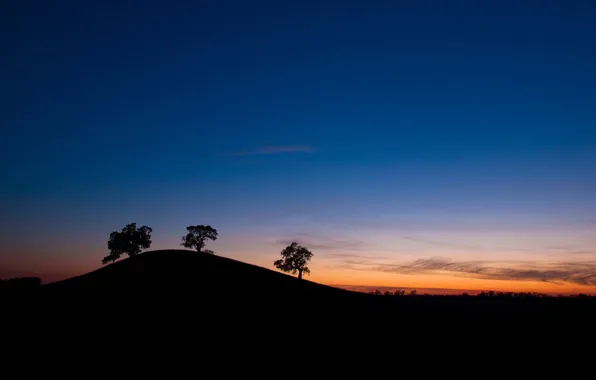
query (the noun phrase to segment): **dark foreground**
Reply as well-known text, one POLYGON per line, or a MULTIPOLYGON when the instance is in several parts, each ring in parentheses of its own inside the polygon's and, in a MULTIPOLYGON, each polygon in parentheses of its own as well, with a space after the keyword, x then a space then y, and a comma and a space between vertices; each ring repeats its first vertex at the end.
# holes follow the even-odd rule
POLYGON ((380 296, 348 291, 305 281, 263 268, 221 257, 188 251, 174 250, 148 252, 132 259, 126 259, 82 276, 26 290, 5 292, 1 295, 4 317, 16 317, 12 323, 57 328, 61 325, 72 331, 77 325, 80 331, 107 332, 127 326, 135 326, 133 330, 162 334, 185 334, 196 329, 204 339, 216 336, 246 334, 258 335, 271 333, 282 339, 298 339, 320 333, 349 335, 368 334, 424 334, 433 331, 448 331, 459 336, 492 333, 514 329, 518 331, 573 330, 590 329, 596 322, 596 297, 560 297, 534 298, 458 296, 380 296))

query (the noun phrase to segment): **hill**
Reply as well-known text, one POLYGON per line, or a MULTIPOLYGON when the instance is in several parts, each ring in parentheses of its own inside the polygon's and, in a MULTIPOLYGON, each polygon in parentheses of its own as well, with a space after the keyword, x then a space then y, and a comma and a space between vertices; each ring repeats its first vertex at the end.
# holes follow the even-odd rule
POLYGON ((562 323, 567 320, 576 323, 581 319, 593 319, 596 314, 596 298, 536 298, 522 299, 499 297, 427 296, 411 296, 393 297, 372 295, 326 286, 253 265, 220 256, 184 250, 158 250, 143 253, 133 258, 127 258, 83 275, 41 286, 38 290, 20 294, 14 293, 12 310, 27 308, 30 314, 73 320, 98 320, 101 325, 123 321, 142 320, 151 323, 176 323, 206 321, 212 325, 217 322, 233 325, 238 328, 264 323, 278 324, 282 321, 300 321, 318 324, 335 323, 356 325, 366 323, 391 325, 404 322, 443 324, 455 321, 459 323, 477 322, 502 324, 509 321, 534 323, 538 319, 562 323))
POLYGON ((148 293, 154 296, 164 292, 172 296, 172 292, 179 294, 191 293, 198 297, 224 296, 243 299, 248 293, 254 298, 266 298, 304 294, 335 297, 349 295, 353 296, 359 293, 319 284, 306 280, 300 281, 292 276, 254 265, 215 255, 187 250, 157 250, 146 252, 132 258, 127 258, 86 274, 43 286, 43 292, 50 295, 86 291, 96 294, 116 291, 121 292, 134 291, 148 293))
POLYGON ((326 306, 326 309, 349 305, 371 298, 365 294, 319 284, 254 265, 215 255, 185 250, 157 250, 146 252, 132 258, 127 258, 86 274, 42 286, 39 293, 41 302, 61 303, 66 307, 75 300, 79 304, 96 309, 109 307, 138 312, 145 309, 166 308, 186 313, 196 313, 198 309, 210 309, 210 313, 228 313, 249 310, 276 314, 326 306))

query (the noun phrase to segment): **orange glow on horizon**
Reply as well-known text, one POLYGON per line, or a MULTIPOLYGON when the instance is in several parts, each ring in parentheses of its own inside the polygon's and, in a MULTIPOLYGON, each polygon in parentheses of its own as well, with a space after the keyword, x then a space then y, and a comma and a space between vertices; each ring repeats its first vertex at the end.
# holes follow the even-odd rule
MULTIPOLYGON (((437 289, 465 291, 473 292, 478 291, 533 292, 552 294, 576 294, 580 293, 589 294, 596 294, 596 286, 584 286, 570 283, 558 284, 536 281, 483 279, 456 275, 447 273, 441 274, 417 274, 413 275, 338 268, 326 268, 314 263, 310 266, 312 274, 304 278, 314 282, 335 286, 358 286, 370 288, 378 287, 389 288, 396 288, 437 289)), ((254 263, 270 269, 275 269, 266 262, 254 263)))
POLYGON ((321 283, 348 286, 360 286, 370 288, 378 287, 383 288, 451 289, 465 291, 481 291, 532 292, 555 294, 581 293, 590 294, 596 294, 596 286, 584 286, 573 284, 556 284, 545 282, 532 281, 492 280, 450 275, 428 275, 424 274, 410 275, 403 275, 379 272, 368 272, 348 270, 343 273, 339 270, 332 273, 320 273, 309 276, 309 280, 321 283))
MULTIPOLYGON (((420 274, 412 275, 389 273, 377 271, 359 270, 340 268, 325 265, 322 261, 316 262, 310 265, 312 274, 304 278, 314 282, 333 286, 353 288, 358 286, 372 291, 376 287, 380 288, 403 289, 413 288, 418 289, 441 289, 436 293, 449 293, 449 290, 456 290, 460 293, 466 291, 472 293, 477 291, 535 292, 551 294, 596 294, 596 286, 583 286, 569 283, 561 284, 534 281, 492 280, 460 276, 449 274, 420 274)), ((103 267, 97 258, 82 257, 76 261, 69 260, 66 266, 63 262, 46 260, 33 263, 20 261, 16 262, 0 262, 2 268, 11 268, 11 270, 0 274, 2 278, 31 276, 40 277, 44 284, 84 274, 99 269, 103 267)), ((262 256, 257 260, 251 260, 243 257, 221 253, 222 256, 260 266, 274 271, 271 258, 262 256)))

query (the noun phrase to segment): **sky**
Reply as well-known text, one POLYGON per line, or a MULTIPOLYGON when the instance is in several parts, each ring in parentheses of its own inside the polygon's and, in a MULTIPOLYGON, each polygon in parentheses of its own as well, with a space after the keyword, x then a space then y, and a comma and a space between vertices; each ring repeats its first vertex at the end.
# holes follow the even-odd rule
POLYGON ((3 36, 0 81, 2 88, 0 155, 0 277, 37 276, 49 282, 98 269, 107 251, 108 234, 132 222, 153 227, 153 249, 178 248, 187 225, 208 224, 219 230, 219 239, 206 246, 220 255, 270 268, 284 246, 295 240, 313 251, 310 280, 337 285, 556 292, 596 292, 596 26, 596 4, 592 1, 459 1, 231 1, 9 1, 2 4, 0 20, 3 36))

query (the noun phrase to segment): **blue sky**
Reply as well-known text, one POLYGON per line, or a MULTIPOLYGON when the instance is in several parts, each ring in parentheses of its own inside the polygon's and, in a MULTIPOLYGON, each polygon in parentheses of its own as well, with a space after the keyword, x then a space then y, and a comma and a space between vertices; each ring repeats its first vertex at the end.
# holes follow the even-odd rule
POLYGON ((9 273, 32 272, 55 277, 96 267, 105 253, 108 234, 132 221, 154 227, 154 247, 175 247, 187 224, 211 224, 220 231, 216 252, 268 267, 288 238, 321 247, 318 273, 344 268, 341 275, 313 275, 313 280, 370 282, 373 275, 381 282, 406 286, 414 281, 415 274, 366 272, 366 278, 346 263, 347 241, 360 257, 383 257, 382 266, 431 257, 489 262, 522 258, 541 263, 554 260, 581 265, 593 275, 596 216, 596 29, 593 25, 596 5, 588 1, 341 1, 218 1, 112 1, 10 2, 0 18, 9 36, 2 62, 2 80, 6 96, 2 112, 1 261, 9 273), (38 225, 32 239, 30 225, 38 225))

